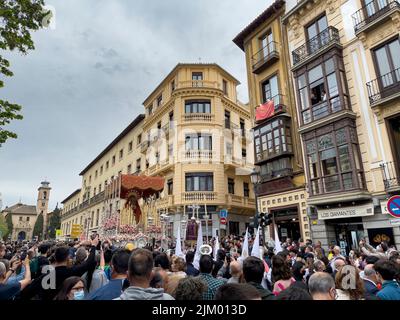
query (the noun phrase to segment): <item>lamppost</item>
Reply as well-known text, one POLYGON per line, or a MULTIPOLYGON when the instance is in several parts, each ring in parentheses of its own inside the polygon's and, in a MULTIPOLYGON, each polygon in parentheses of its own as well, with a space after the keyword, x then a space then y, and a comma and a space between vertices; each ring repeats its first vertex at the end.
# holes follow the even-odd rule
MULTIPOLYGON (((255 198, 256 208, 256 210, 254 218, 254 222, 258 229, 259 224, 258 223, 259 212, 258 203, 257 191, 257 187, 260 183, 260 175, 258 171, 254 168, 251 174, 250 175, 251 181, 253 185, 255 198)), ((264 230, 264 226, 265 225, 261 224, 262 230, 262 240, 263 246, 265 243, 265 239, 264 241, 265 235, 264 230)))

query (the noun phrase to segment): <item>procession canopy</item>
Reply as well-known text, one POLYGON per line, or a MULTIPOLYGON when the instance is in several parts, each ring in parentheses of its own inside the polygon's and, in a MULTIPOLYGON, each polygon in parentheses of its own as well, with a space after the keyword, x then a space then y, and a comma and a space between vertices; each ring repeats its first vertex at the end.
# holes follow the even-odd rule
POLYGON ((139 223, 141 215, 141 210, 138 201, 141 197, 145 201, 151 197, 156 197, 157 199, 164 188, 165 180, 163 177, 138 176, 134 175, 125 175, 123 174, 118 177, 117 184, 120 185, 116 188, 119 192, 119 198, 127 200, 125 206, 132 209, 134 213, 136 223, 139 223))

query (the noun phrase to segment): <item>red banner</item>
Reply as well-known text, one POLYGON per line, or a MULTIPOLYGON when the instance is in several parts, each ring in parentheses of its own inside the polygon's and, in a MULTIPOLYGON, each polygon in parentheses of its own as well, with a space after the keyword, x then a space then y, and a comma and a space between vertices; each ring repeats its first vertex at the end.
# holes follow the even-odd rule
POLYGON ((256 121, 260 121, 269 118, 274 115, 275 108, 274 107, 274 101, 272 100, 270 100, 265 103, 260 105, 256 108, 256 121))

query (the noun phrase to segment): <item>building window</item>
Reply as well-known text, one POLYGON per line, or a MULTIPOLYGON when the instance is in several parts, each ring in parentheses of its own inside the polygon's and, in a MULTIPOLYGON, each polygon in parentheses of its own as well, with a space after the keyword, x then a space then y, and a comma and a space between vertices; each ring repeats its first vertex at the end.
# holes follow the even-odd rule
POLYGON ((157 107, 161 106, 162 105, 163 97, 161 93, 157 98, 156 103, 157 107))
POLYGON ((321 46, 326 44, 327 41, 329 41, 328 37, 316 37, 322 32, 328 28, 328 22, 326 17, 325 15, 321 17, 314 21, 306 27, 306 36, 309 44, 309 48, 308 48, 310 53, 313 53, 318 50, 321 46))
POLYGON ((167 187, 168 195, 173 195, 173 179, 169 179, 167 182, 167 187))
POLYGON ((187 101, 185 104, 185 112, 186 114, 197 113, 211 113, 211 102, 208 100, 199 100, 197 101, 187 101))
POLYGON ((106 171, 109 167, 109 161, 107 161, 106 164, 106 171))
POLYGON ((122 148, 119 152, 119 160, 122 160, 123 156, 123 150, 122 148))
POLYGON ((148 114, 149 116, 152 115, 153 111, 153 107, 150 105, 148 108, 148 114))
POLYGON ((140 158, 136 160, 136 172, 139 172, 141 169, 141 159, 140 158))
POLYGON ((169 114, 169 120, 170 128, 173 128, 174 114, 174 113, 172 110, 169 114))
POLYGON ((213 185, 213 173, 186 173, 185 176, 185 188, 187 192, 196 191, 212 191, 214 190, 213 185))
POLYGON ((281 118, 272 121, 259 127, 254 130, 255 147, 256 153, 256 161, 260 161, 265 160, 283 153, 292 153, 292 143, 290 126, 290 122, 281 118))
POLYGON ((91 216, 90 227, 93 228, 94 220, 94 211, 92 211, 91 216))
POLYGON ((99 190, 99 194, 101 192, 102 186, 103 185, 99 184, 98 188, 99 190))
POLYGON ((19 221, 23 221, 23 217, 21 215, 19 218, 19 221))
POLYGON ((279 97, 278 79, 277 76, 273 76, 262 83, 262 97, 263 103, 264 103, 270 100, 274 100, 274 104, 276 105, 278 101, 275 100, 279 97))
POLYGON ((130 163, 127 167, 127 174, 131 174, 132 170, 132 166, 130 163))
POLYGON ((115 154, 112 158, 112 165, 115 165, 116 158, 115 154))
POLYGON ((268 57, 271 53, 273 49, 273 35, 270 29, 267 34, 260 39, 260 45, 261 49, 262 57, 258 57, 261 59, 268 57))
POLYGON ((173 156, 173 144, 169 144, 168 149, 168 154, 171 159, 173 156))
POLYGON ((95 173, 95 180, 97 178, 98 174, 98 170, 96 170, 95 173))
POLYGON ((96 220, 96 225, 98 228, 99 225, 99 221, 100 211, 101 210, 97 209, 96 220))
POLYGON ((212 150, 212 135, 210 134, 205 134, 197 133, 199 134, 194 134, 186 135, 185 138, 185 145, 186 151, 195 150, 212 150))
POLYGON ((246 134, 245 129, 245 120, 240 118, 240 129, 242 137, 245 137, 245 132, 246 134))
POLYGON ((373 51, 375 59, 374 58, 376 74, 379 78, 380 86, 383 88, 390 86, 397 82, 400 82, 400 39, 398 38, 373 51))
POLYGON ((103 166, 101 166, 100 169, 100 175, 104 174, 103 173, 103 166))
POLYGON ((192 72, 192 80, 199 81, 199 80, 203 80, 203 73, 201 72, 192 72))
POLYGON ((263 181, 267 181, 273 179, 287 176, 291 174, 292 172, 292 167, 290 158, 282 158, 272 161, 271 161, 265 164, 260 165, 260 174, 263 181))
POLYGON ((142 140, 142 136, 140 133, 137 137, 137 145, 139 146, 141 144, 142 140))
POLYGON ((175 80, 176 79, 172 80, 170 85, 171 89, 171 93, 173 93, 175 90, 175 80))
POLYGON ((225 128, 230 129, 231 127, 231 118, 230 111, 225 110, 225 128))
POLYGON ((226 142, 226 155, 232 156, 233 152, 233 147, 232 143, 228 142, 226 142))
POLYGON ((97 191, 96 187, 94 187, 94 191, 93 195, 96 195, 96 189, 97 191))
POLYGON ((224 95, 228 95, 228 82, 225 80, 223 80, 222 83, 223 91, 224 95))
POLYGON ((150 160, 146 159, 146 169, 150 168, 149 167, 149 161, 150 160))
POLYGON ((133 141, 129 142, 128 147, 128 152, 131 152, 133 149, 133 142, 131 142, 133 141))
POLYGON ((242 149, 242 159, 245 160, 246 160, 247 154, 247 153, 246 149, 242 149))
POLYGON ((306 156, 310 187, 309 191, 311 195, 315 195, 333 192, 344 191, 355 189, 364 189, 365 185, 355 128, 355 125, 334 129, 333 127, 330 132, 305 140, 306 156))
POLYGON ((89 184, 91 184, 92 176, 90 174, 89 179, 89 184))
POLYGON ((43 194, 43 199, 46 199, 47 197, 47 191, 44 191, 43 194))
POLYGON ((249 187, 249 183, 244 182, 243 185, 243 189, 244 197, 249 197, 250 190, 249 187))
POLYGON ((156 164, 159 164, 160 160, 160 152, 157 151, 155 154, 156 162, 156 164))
POLYGON ((302 124, 307 124, 313 121, 317 120, 344 109, 348 107, 347 99, 348 99, 345 82, 345 72, 342 59, 335 55, 328 58, 324 57, 319 60, 319 64, 308 67, 301 73, 296 74, 298 92, 299 106, 302 124))
POLYGON ((233 194, 235 193, 234 190, 235 189, 234 186, 235 186, 234 179, 230 178, 228 178, 228 192, 229 194, 233 194))

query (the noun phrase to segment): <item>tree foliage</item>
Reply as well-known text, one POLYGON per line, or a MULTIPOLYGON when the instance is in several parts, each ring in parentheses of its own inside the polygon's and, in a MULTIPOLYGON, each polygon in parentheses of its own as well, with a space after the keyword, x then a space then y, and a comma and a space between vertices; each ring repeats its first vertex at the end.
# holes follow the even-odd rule
POLYGON ((0 214, 0 240, 2 239, 6 239, 9 231, 8 228, 7 222, 3 214, 0 214))
POLYGON ((6 222, 8 230, 8 233, 3 237, 7 237, 6 238, 10 235, 11 235, 13 228, 12 217, 12 215, 13 214, 9 213, 6 218, 6 222))
POLYGON ((56 230, 61 228, 61 211, 57 206, 53 212, 50 219, 48 229, 48 234, 50 239, 55 239, 56 237, 56 230))
MULTIPOLYGON (((0 53, 5 51, 17 51, 25 55, 29 51, 34 49, 34 43, 31 37, 31 32, 38 30, 48 23, 48 17, 51 16, 51 12, 44 9, 44 0, 0 0, 0 17, 1 21, 0 26, 0 53)), ((3 129, 13 120, 20 120, 23 118, 20 113, 22 106, 0 99, 0 147, 9 138, 17 138, 16 133, 3 129)), ((0 75, 7 77, 14 76, 10 68, 10 62, 0 54, 0 75)), ((4 82, 0 79, 0 88, 4 87, 4 82)))
POLYGON ((34 238, 36 236, 40 239, 41 239, 43 228, 44 218, 42 213, 40 213, 36 221, 34 227, 33 234, 34 238))

